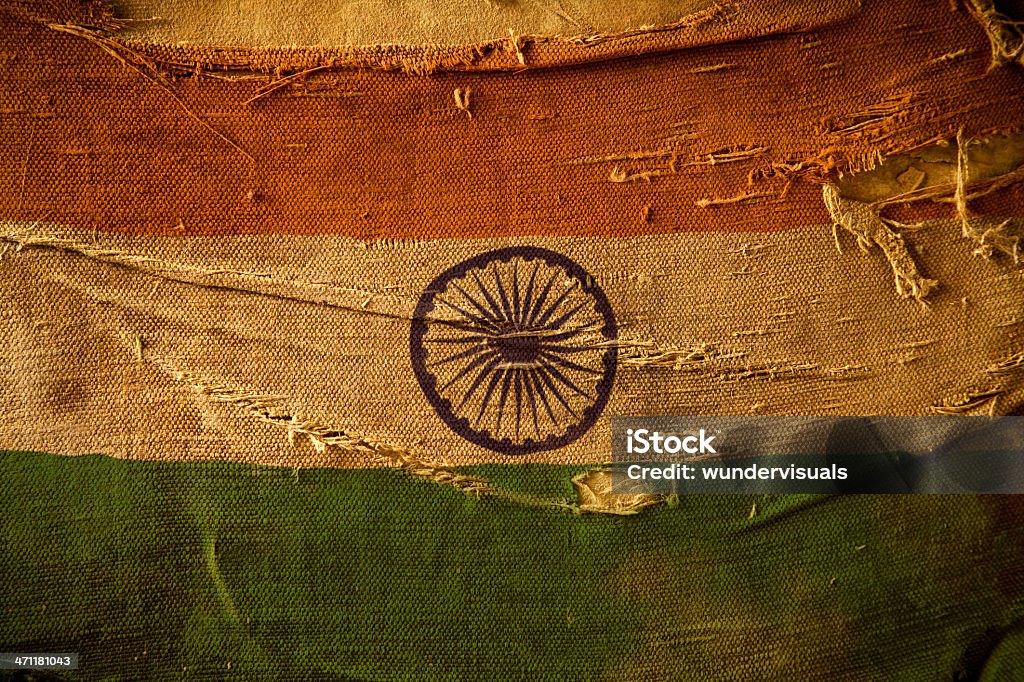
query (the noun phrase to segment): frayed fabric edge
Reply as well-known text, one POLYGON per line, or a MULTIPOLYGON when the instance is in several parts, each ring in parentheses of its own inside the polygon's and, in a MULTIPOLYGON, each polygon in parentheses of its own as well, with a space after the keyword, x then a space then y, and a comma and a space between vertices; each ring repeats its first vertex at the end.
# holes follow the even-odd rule
POLYGON ((43 8, 16 5, 6 11, 52 28, 61 27, 85 37, 115 41, 123 51, 140 55, 171 74, 234 77, 271 74, 278 77, 314 69, 363 68, 425 75, 444 71, 482 71, 515 72, 527 69, 569 66, 648 54, 656 54, 793 32, 804 32, 846 19, 860 10, 860 3, 846 0, 815 21, 797 12, 788 17, 782 8, 748 7, 746 0, 722 0, 667 24, 642 26, 613 32, 564 36, 515 33, 476 43, 446 46, 389 44, 291 48, 178 46, 135 39, 123 34, 124 29, 145 22, 117 17, 103 0, 67 0, 50 3, 43 8), (765 23, 763 16, 779 16, 777 20, 765 23))

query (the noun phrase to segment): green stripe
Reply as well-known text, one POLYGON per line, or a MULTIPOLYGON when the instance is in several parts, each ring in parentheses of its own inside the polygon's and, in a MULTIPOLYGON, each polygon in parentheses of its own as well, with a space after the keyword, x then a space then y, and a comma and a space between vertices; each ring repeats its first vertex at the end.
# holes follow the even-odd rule
MULTIPOLYGON (((959 671, 975 674, 1024 609, 1024 498, 872 497, 815 498, 687 497, 632 517, 579 516, 475 498, 389 470, 295 470, 226 463, 159 463, 27 453, 0 454, 0 574, 0 651, 79 651, 82 667, 71 679, 283 678, 364 679, 614 679, 626 678, 949 679, 959 671)), ((570 496, 570 480, 580 466, 489 466, 472 470, 504 486, 548 497, 570 496)), ((1021 647, 1003 646, 1000 670, 1013 670, 1021 647)))

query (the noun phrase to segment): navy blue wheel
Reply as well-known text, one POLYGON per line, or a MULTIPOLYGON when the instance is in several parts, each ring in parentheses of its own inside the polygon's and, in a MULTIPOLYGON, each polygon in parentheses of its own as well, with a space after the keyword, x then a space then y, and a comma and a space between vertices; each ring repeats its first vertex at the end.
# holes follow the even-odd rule
POLYGON ((447 426, 471 443, 506 454, 521 454, 558 448, 575 441, 590 429, 605 407, 613 385, 617 362, 617 329, 613 311, 603 291, 581 266, 561 254, 535 247, 510 247, 480 254, 450 268, 430 283, 416 306, 410 337, 410 352, 415 375, 427 399, 447 426))

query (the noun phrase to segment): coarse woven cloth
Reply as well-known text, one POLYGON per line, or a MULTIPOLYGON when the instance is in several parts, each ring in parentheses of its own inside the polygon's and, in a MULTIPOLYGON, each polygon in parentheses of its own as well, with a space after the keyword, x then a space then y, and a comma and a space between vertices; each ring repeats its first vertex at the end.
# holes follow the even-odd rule
POLYGON ((1024 81, 1021 28, 986 0, 958 4, 904 0, 645 3, 397 3, 384 22, 377 3, 359 20, 345 0, 287 10, 264 3, 14 1, 0 7, 0 461, 0 561, 11 587, 0 599, 0 650, 79 651, 83 665, 69 679, 261 678, 266 679, 1013 679, 1021 674, 1021 504, 1016 497, 675 497, 610 495, 606 472, 613 415, 1003 415, 1024 405, 1024 271, 1020 265, 1024 167, 1024 81))

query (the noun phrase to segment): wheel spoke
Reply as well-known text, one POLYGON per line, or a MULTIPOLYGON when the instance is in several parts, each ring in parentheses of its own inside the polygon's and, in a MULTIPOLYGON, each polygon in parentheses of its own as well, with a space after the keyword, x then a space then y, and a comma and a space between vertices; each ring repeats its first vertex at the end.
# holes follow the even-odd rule
POLYGON ((484 380, 497 366, 501 361, 500 357, 495 357, 484 367, 479 372, 463 397, 460 403, 455 409, 456 412, 460 412, 484 380))
POLYGON ((538 439, 540 434, 537 411, 536 400, 533 389, 531 388, 530 371, 526 370, 520 372, 521 379, 525 393, 528 399, 530 405, 534 428, 534 433, 538 439))
POLYGON ((558 276, 558 272, 554 272, 551 276, 538 297, 527 321, 527 325, 532 326, 533 321, 542 309, 543 305, 547 298, 558 276))
POLYGON ((493 351, 486 345, 477 346, 448 356, 439 360, 427 362, 427 367, 436 367, 464 358, 480 353, 485 353, 489 350, 493 351))
POLYGON ((552 380, 548 375, 548 367, 538 367, 536 371, 538 375, 547 387, 568 412, 576 419, 579 419, 579 417, 559 391, 552 380))
POLYGON ((514 371, 514 389, 516 413, 515 437, 518 442, 520 435, 521 420, 522 388, 521 370, 517 368, 514 371))
POLYGON ((493 272, 494 278, 497 286, 501 303, 504 319, 509 321, 513 321, 513 314, 509 305, 509 301, 501 278, 499 269, 497 264, 494 265, 493 272))
POLYGON ((511 383, 515 371, 511 370, 505 370, 497 410, 497 416, 495 430, 494 434, 496 438, 500 438, 500 430, 502 418, 504 414, 504 410, 507 400, 511 383))
POLYGON ((443 393, 457 381, 478 367, 492 359, 499 360, 497 353, 483 354, 469 363, 453 377, 442 387, 437 390, 439 394, 443 393))
POLYGON ((586 306, 591 302, 585 300, 567 313, 566 313, 556 320, 543 326, 547 329, 558 329, 570 318, 586 306))
POLYGON ((442 298, 438 297, 438 302, 450 308, 459 314, 481 326, 492 329, 496 329, 496 327, 488 320, 475 315, 452 303, 442 298))
POLYGON ((493 376, 491 381, 482 400, 480 409, 475 422, 478 424, 482 418, 489 404, 491 397, 498 382, 508 370, 501 370, 493 372, 493 376))
POLYGON ((575 289, 578 283, 574 281, 572 285, 564 291, 552 305, 548 307, 541 318, 537 320, 535 324, 531 320, 531 323, 536 327, 545 327, 547 320, 551 317, 561 304, 575 289))
POLYGON ((476 271, 472 271, 471 274, 476 283, 479 290, 483 295, 487 303, 491 308, 493 313, 499 322, 502 321, 501 316, 502 312, 500 307, 486 289, 480 279, 476 271))
POLYGON ((536 275, 539 269, 539 262, 535 262, 527 286, 522 306, 516 321, 521 327, 525 321, 531 305, 534 285, 536 275))
POLYGON ((593 398, 585 392, 569 379, 551 363, 545 359, 541 359, 544 370, 571 390, 583 397, 593 401, 593 398))
POLYGON ((556 364, 560 367, 588 374, 597 375, 603 374, 603 370, 596 370, 579 364, 551 353, 543 352, 540 355, 547 361, 556 364))
POLYGON ((492 322, 498 322, 497 318, 472 296, 461 287, 456 282, 452 282, 451 286, 464 296, 483 316, 492 322))
POLYGON ((548 401, 545 388, 541 384, 541 380, 538 378, 539 372, 535 370, 530 370, 527 375, 537 394, 540 398, 545 409, 553 426, 558 427, 558 422, 555 417, 548 401))
POLYGON ((518 268, 519 260, 514 260, 513 265, 512 296, 512 314, 511 318, 518 328, 519 318, 521 314, 520 303, 520 296, 518 278, 518 268))

